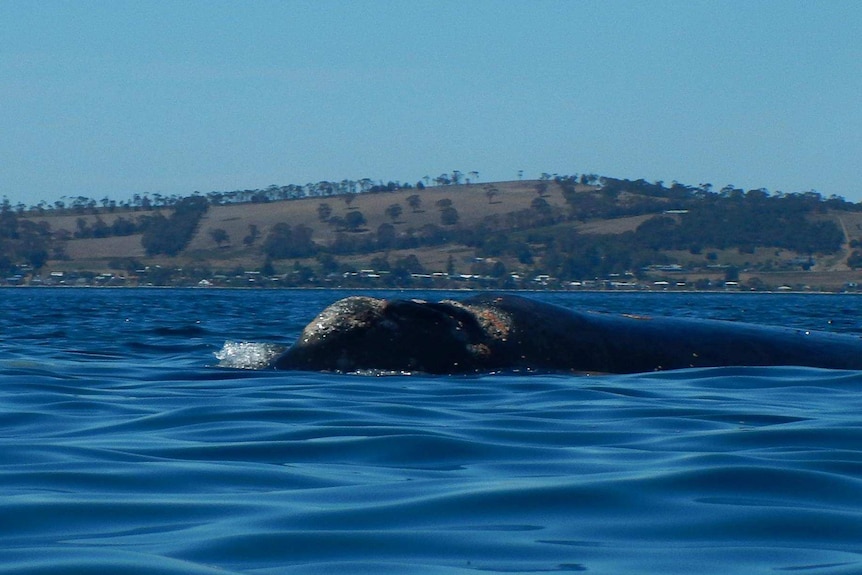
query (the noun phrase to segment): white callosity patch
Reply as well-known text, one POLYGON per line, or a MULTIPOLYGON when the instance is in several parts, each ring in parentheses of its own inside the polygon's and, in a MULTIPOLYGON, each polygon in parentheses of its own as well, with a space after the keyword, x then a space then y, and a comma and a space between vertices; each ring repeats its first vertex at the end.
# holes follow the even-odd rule
POLYGON ((382 311, 386 304, 385 300, 361 296, 354 296, 337 301, 325 309, 307 325, 300 336, 300 340, 303 344, 307 344, 314 340, 321 340, 336 332, 341 332, 366 327, 382 316, 382 311))

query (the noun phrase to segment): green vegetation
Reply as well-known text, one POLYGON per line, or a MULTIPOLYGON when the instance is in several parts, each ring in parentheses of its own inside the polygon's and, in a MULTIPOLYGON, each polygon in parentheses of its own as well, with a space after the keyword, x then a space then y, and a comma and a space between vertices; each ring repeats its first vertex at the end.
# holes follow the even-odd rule
POLYGON ((274 226, 267 236, 263 243, 262 250, 268 261, 281 259, 310 257, 317 253, 316 247, 312 240, 312 229, 301 224, 292 229, 290 225, 282 222, 274 226))
POLYGON ((524 288, 528 287, 627 286, 723 287, 740 283, 753 290, 789 283, 779 274, 841 272, 862 268, 862 206, 836 197, 824 198, 815 192, 775 193, 762 189, 744 191, 731 185, 714 192, 712 186, 624 180, 588 174, 565 176, 543 174, 540 180, 475 185, 479 173, 454 171, 425 181, 436 185, 373 182, 369 180, 326 182, 176 198, 137 196, 128 204, 82 198, 29 208, 0 203, 0 271, 18 283, 46 283, 42 269, 63 270, 52 275, 120 283, 239 285, 324 285, 524 288), (117 270, 134 279, 116 278, 117 270), (326 201, 337 195, 343 202, 326 201))
POLYGON ((181 252, 191 239, 200 220, 208 208, 208 203, 205 198, 198 196, 181 199, 176 205, 173 214, 169 217, 165 217, 161 213, 157 213, 145 220, 141 242, 148 255, 164 254, 170 256, 174 256, 181 252))
POLYGON ((7 274, 15 271, 18 263, 23 263, 35 270, 40 270, 49 258, 49 249, 51 245, 51 234, 49 226, 34 223, 30 221, 21 220, 5 198, 0 207, 0 272, 7 274))

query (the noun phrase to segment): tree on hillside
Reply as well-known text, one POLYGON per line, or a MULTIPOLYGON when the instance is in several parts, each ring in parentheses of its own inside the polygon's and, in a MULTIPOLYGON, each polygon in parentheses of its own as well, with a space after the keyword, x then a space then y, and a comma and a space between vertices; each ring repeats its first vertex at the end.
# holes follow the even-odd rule
POLYGON ((148 255, 164 254, 169 255, 176 255, 181 249, 171 234, 169 221, 162 213, 157 213, 142 219, 144 232, 141 238, 141 243, 148 255))
POLYGON ((75 238, 84 239, 93 237, 92 231, 87 220, 83 217, 79 217, 76 221, 76 225, 77 229, 74 234, 75 238))
POLYGON ((440 215, 441 219, 441 223, 448 226, 457 224, 459 219, 459 215, 455 207, 449 206, 442 210, 440 215))
POLYGON ((110 226, 112 235, 117 236, 127 236, 138 232, 138 227, 136 223, 121 216, 118 216, 110 226))
POLYGON ((397 259, 393 265, 391 271, 391 278, 399 285, 408 285, 412 282, 412 278, 411 274, 420 274, 425 273, 425 269, 415 254, 411 254, 397 259))
POLYGON ((490 205, 494 203, 494 198, 499 195, 499 191, 496 187, 490 186, 485 187, 485 194, 488 199, 490 205))
POLYGON ((416 213, 421 210, 422 198, 417 194, 412 194, 406 198, 406 200, 412 211, 412 212, 416 213))
POLYGON ((366 220, 363 214, 359 211, 352 211, 347 213, 344 219, 345 224, 348 230, 353 231, 358 231, 360 227, 366 224, 366 220))
POLYGON ((331 216, 333 210, 329 203, 324 202, 319 204, 317 210, 318 218, 322 221, 327 221, 331 216))
POLYGON ((331 226, 337 231, 343 231, 347 229, 347 226, 344 218, 340 216, 333 216, 326 222, 331 226))
POLYGON ((379 250, 384 250, 394 248, 397 237, 395 227, 391 224, 384 222, 378 226, 376 237, 377 239, 377 243, 376 248, 379 250))
POLYGON ((322 276, 325 276, 335 274, 339 271, 340 264, 333 254, 325 252, 321 252, 315 257, 319 265, 319 271, 322 276))
POLYGON ((403 212, 403 209, 401 205, 397 203, 395 203, 388 206, 385 211, 386 214, 395 224, 403 212))
POLYGON ((259 271, 262 275, 270 277, 276 275, 276 271, 271 258, 265 258, 264 262, 259 271))
POLYGON ((207 199, 200 196, 191 196, 183 199, 176 203, 173 214, 168 218, 159 213, 149 217, 146 222, 141 241, 148 255, 162 254, 173 256, 182 251, 191 239, 201 219, 209 207, 207 199))
POLYGON ((8 199, 4 198, 0 207, 0 271, 5 273, 14 269, 16 263, 26 262, 36 270, 40 269, 48 259, 49 250, 51 246, 51 230, 49 225, 44 222, 37 224, 28 220, 20 220, 8 199))
POLYGON ((544 197, 547 195, 548 185, 547 181, 542 181, 535 185, 535 189, 539 197, 544 197))
POLYGON ((249 246, 253 244, 260 236, 260 232, 257 225, 253 224, 249 224, 249 233, 243 239, 244 245, 249 246))
POLYGON ((209 231, 211 237, 216 244, 220 247, 224 243, 229 242, 229 234, 224 229, 220 228, 216 228, 209 231))
POLYGON ((848 266, 853 269, 857 269, 862 268, 862 251, 854 250, 848 258, 846 262, 848 266))
POLYGON ((415 254, 408 254, 407 256, 396 259, 394 266, 394 268, 400 268, 410 273, 424 273, 425 269, 415 254))
POLYGON ((104 222, 100 216, 96 216, 96 220, 93 226, 93 238, 103 238, 111 236, 111 228, 104 222))
POLYGON ((531 209, 542 212, 548 211, 552 208, 546 199, 542 197, 536 197, 531 202, 531 209))
POLYGON ((281 222, 273 226, 263 243, 262 249, 265 256, 274 259, 282 259, 308 257, 316 253, 316 246, 312 240, 313 229, 301 224, 293 228, 289 224, 281 222))

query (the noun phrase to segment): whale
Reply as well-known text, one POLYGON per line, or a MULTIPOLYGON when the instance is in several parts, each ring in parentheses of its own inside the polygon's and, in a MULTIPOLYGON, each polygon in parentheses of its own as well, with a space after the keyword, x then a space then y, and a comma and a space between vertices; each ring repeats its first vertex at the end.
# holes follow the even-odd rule
POLYGON ((576 310, 518 295, 486 293, 460 300, 384 299, 353 295, 329 305, 305 327, 293 345, 270 362, 271 369, 351 373, 369 370, 387 372, 421 372, 431 374, 460 374, 514 371, 597 373, 632 373, 722 366, 799 366, 831 369, 862 370, 862 339, 851 335, 729 321, 611 314, 576 310))

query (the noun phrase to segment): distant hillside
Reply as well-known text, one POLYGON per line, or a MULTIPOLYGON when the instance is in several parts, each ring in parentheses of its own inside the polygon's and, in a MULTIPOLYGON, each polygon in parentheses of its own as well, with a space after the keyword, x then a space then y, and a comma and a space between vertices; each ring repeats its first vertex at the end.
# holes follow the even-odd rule
POLYGON ((53 283, 64 281, 128 284, 285 285, 324 285, 478 287, 618 287, 660 289, 805 287, 816 276, 818 289, 841 289, 858 282, 862 256, 862 211, 839 198, 825 199, 814 193, 773 195, 765 190, 712 189, 593 177, 547 177, 540 180, 398 188, 388 191, 333 194, 273 201, 251 194, 257 201, 220 205, 221 198, 190 197, 160 209, 86 205, 64 210, 19 213, 12 232, 14 213, 6 206, 6 233, 0 224, 0 263, 17 283, 53 283), (45 251, 28 263, 25 244, 29 244, 45 251))
MULTIPOLYGON (((426 226, 441 226, 441 210, 435 203, 449 198, 458 214, 458 227, 469 228, 489 216, 503 217, 510 212, 527 209, 537 196, 535 180, 487 184, 459 185, 346 195, 337 195, 260 203, 246 203, 211 206, 200 222, 195 235, 180 255, 168 262, 162 256, 147 257, 141 242, 142 234, 96 238, 75 238, 82 220, 91 229, 100 221, 109 227, 118 219, 137 219, 151 217, 157 210, 118 210, 112 213, 100 209, 98 214, 85 213, 27 218, 33 221, 47 221, 54 233, 65 237, 65 252, 69 259, 65 262, 52 260, 51 264, 66 268, 84 265, 103 270, 110 259, 129 258, 165 263, 211 260, 229 266, 260 266, 264 257, 259 247, 275 225, 283 223, 295 228, 303 225, 312 228, 312 241, 321 246, 331 245, 339 235, 349 234, 353 237, 367 237, 374 234, 382 224, 391 224, 399 234, 419 230, 426 226), (366 221, 354 231, 348 232, 337 222, 352 213, 361 213, 366 221), (318 211, 322 203, 332 209, 327 221, 322 221, 318 211), (400 205, 401 213, 394 219, 385 212, 392 205, 400 205), (215 230, 224 230, 227 239, 218 244, 212 236, 215 230), (253 225, 257 230, 257 239, 249 245, 243 241, 250 233, 253 225), (408 200, 412 195, 421 198, 418 206, 412 208, 408 200)), ((558 185, 551 181, 546 199, 555 209, 562 210, 565 205, 558 185)))

